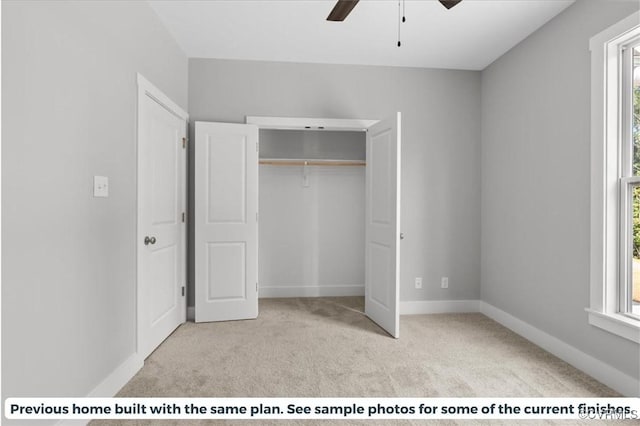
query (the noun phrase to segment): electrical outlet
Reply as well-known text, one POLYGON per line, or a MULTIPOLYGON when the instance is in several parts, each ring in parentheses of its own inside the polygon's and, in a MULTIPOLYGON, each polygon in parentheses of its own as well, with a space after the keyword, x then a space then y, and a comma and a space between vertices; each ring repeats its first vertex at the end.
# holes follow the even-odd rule
POLYGON ((441 288, 445 289, 448 288, 449 284, 449 280, 448 277, 442 277, 441 282, 441 288))
POLYGON ((109 197, 109 188, 108 177, 102 176, 94 176, 94 197, 109 197))
POLYGON ((416 277, 415 280, 415 288, 417 289, 421 289, 422 287, 422 277, 416 277))

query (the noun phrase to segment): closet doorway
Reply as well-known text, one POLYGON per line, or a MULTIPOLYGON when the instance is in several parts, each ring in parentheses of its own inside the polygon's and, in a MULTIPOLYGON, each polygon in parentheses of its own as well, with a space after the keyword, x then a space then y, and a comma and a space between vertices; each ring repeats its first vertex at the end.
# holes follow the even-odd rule
POLYGON ((195 322, 256 318, 258 314, 258 271, 265 277, 290 276, 286 286, 279 286, 267 282, 264 290, 267 296, 298 295, 351 295, 364 292, 366 315, 395 338, 399 337, 400 173, 400 112, 393 117, 381 121, 264 117, 247 117, 247 124, 196 122, 195 129, 195 322), (343 205, 326 213, 322 228, 348 226, 342 238, 338 228, 320 235, 319 220, 332 192, 346 197, 354 193, 361 201, 343 199, 343 205), (273 234, 285 228, 288 220, 291 227, 315 226, 295 241, 295 231, 281 236, 273 234), (262 257, 271 261, 262 265, 258 249, 258 226, 263 227, 262 257), (287 271, 286 256, 296 254, 301 262, 287 271), (267 218, 258 211, 258 189, 261 184, 263 191, 261 199, 267 218), (359 249, 339 251, 345 247, 330 247, 341 242, 356 248, 360 237, 359 249), (347 285, 336 285, 341 268, 347 285), (306 249, 324 251, 323 261, 318 261, 320 252, 302 253, 306 249), (330 280, 322 282, 318 278, 321 273, 330 280), (278 204, 283 204, 282 214, 278 215, 278 204), (340 208, 345 214, 344 221, 340 221, 340 208), (364 278, 364 288, 355 281, 364 278), (358 231, 357 222, 359 209, 361 222, 358 231), (346 178, 341 188, 340 176, 346 178), (296 276, 303 281, 296 286, 296 276), (287 194, 297 199, 286 200, 287 194), (363 193, 355 194, 359 187, 363 193))

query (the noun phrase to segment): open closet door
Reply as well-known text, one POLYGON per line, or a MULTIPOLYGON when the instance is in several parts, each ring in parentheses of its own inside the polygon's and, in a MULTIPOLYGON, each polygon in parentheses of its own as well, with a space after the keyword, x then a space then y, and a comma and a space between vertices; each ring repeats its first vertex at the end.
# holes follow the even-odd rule
POLYGON ((366 163, 366 204, 365 289, 365 314, 394 337, 399 338, 399 261, 400 219, 400 158, 401 136, 401 115, 399 111, 395 117, 380 121, 367 129, 366 163))
POLYGON ((235 320, 256 318, 258 314, 257 281, 258 263, 258 234, 257 217, 258 195, 258 129, 255 125, 203 122, 195 122, 195 182, 194 186, 195 208, 195 322, 235 320))

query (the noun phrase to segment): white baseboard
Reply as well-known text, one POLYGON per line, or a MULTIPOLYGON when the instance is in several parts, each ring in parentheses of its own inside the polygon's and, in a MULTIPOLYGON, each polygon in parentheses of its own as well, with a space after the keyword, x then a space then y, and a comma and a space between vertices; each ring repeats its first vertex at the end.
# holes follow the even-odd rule
MULTIPOLYGON (((143 367, 144 361, 137 354, 133 354, 119 366, 90 392, 85 396, 91 398, 109 398, 115 396, 120 389, 143 367)), ((90 420, 83 419, 79 420, 63 419, 56 423, 57 426, 83 426, 89 423, 90 420)))
POLYGON ((301 297, 333 297, 356 296, 364 296, 364 285, 347 285, 343 286, 272 286, 259 288, 259 298, 278 298, 301 297))
POLYGON ((438 301, 408 301, 400 302, 400 315, 434 314, 443 313, 454 313, 479 312, 479 300, 440 300, 438 301))
POLYGON ((144 360, 139 358, 138 354, 133 354, 119 366, 87 395, 87 397, 95 398, 104 397, 112 397, 144 366, 144 360))
POLYGON ((640 380, 628 375, 545 332, 481 300, 480 305, 480 312, 561 359, 625 396, 630 397, 640 397, 640 380))

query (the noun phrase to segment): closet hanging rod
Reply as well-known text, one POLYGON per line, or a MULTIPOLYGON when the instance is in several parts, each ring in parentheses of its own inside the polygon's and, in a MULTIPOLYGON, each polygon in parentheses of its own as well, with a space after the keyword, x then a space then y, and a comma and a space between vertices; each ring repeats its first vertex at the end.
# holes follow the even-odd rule
POLYGON ((365 166, 366 162, 363 160, 319 160, 283 159, 260 159, 258 163, 262 165, 305 166, 365 166))

